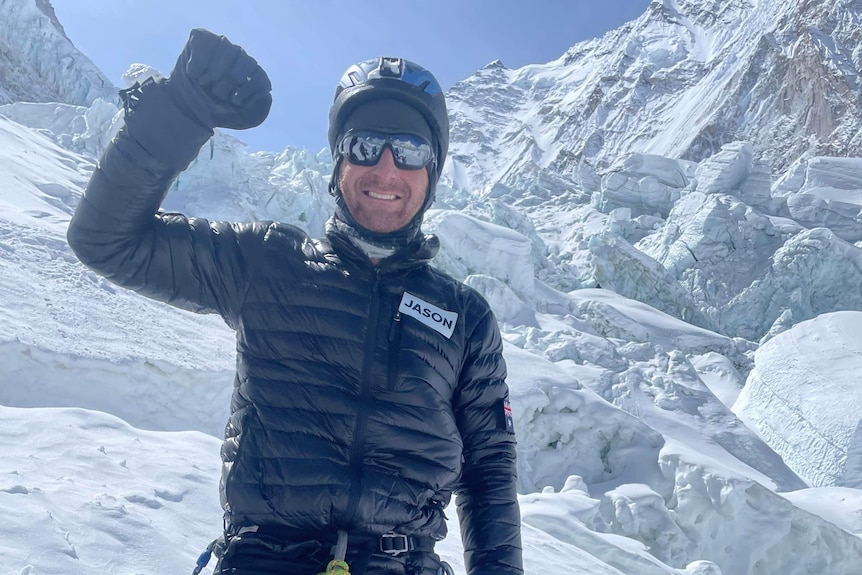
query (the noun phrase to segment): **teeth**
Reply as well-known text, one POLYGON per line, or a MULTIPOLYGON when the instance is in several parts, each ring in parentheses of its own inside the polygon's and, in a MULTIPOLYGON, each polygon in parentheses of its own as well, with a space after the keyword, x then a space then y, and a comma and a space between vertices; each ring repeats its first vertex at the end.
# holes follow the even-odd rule
POLYGON ((383 200, 393 200, 397 199, 397 196, 393 194, 382 194, 370 191, 368 191, 368 195, 373 198, 383 200))

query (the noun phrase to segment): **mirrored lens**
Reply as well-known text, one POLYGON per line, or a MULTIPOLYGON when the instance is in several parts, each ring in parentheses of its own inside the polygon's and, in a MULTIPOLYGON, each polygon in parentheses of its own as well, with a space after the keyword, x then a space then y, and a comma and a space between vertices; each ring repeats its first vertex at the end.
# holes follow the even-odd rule
POLYGON ((387 142, 385 138, 369 136, 353 136, 344 140, 349 147, 347 154, 350 159, 356 163, 363 165, 371 165, 376 164, 387 142))
POLYGON ((391 147, 396 165, 405 166, 425 167, 433 158, 430 145, 420 138, 413 136, 396 136, 390 138, 391 147))
POLYGON ((431 145, 421 137, 409 134, 402 134, 392 135, 373 132, 357 132, 346 134, 339 143, 338 151, 349 159, 351 163, 367 166, 375 165, 379 160, 384 148, 388 146, 391 149, 396 167, 403 169, 422 169, 435 160, 431 145))

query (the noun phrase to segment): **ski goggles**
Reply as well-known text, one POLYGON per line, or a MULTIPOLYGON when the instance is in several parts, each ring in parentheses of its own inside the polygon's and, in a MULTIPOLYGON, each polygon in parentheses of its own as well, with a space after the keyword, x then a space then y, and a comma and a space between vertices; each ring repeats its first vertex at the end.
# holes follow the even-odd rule
POLYGON ((416 170, 424 168, 435 161, 435 155, 432 145, 422 137, 411 134, 388 134, 372 131, 356 131, 345 134, 336 147, 337 152, 354 164, 364 166, 372 166, 377 164, 386 146, 391 150, 395 165, 400 169, 411 170, 416 170))

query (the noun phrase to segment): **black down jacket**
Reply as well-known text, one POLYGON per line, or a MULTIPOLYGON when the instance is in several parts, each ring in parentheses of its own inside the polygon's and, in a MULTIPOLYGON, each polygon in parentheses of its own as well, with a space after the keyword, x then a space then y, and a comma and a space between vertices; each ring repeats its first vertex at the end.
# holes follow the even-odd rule
POLYGON ((156 211, 172 181, 191 158, 171 163, 144 148, 152 130, 166 130, 174 147, 178 139, 195 152, 208 135, 189 127, 167 114, 131 118, 127 110, 127 123, 103 155, 69 227, 68 241, 82 262, 112 281, 154 299, 197 312, 219 313, 236 332, 238 372, 223 447, 222 501, 230 527, 268 525, 326 537, 338 529, 367 536, 394 531, 442 539, 446 530, 443 509, 455 491, 469 575, 521 573, 520 524, 515 485, 515 442, 508 410, 501 337, 490 307, 475 291, 427 265, 438 249, 436 239, 430 236, 376 265, 330 225, 325 239, 313 240, 296 227, 277 223, 227 224, 156 211))

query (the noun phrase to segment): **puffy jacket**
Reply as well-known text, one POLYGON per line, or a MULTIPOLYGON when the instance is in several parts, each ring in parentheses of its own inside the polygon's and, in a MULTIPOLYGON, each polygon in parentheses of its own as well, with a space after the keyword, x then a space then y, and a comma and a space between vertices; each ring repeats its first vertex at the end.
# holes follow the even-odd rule
POLYGON ((153 88, 148 107, 127 110, 126 124, 105 152, 72 219, 67 240, 82 262, 113 282, 160 301, 197 312, 218 313, 236 333, 238 368, 222 453, 221 499, 230 529, 262 524, 315 536, 327 536, 342 528, 353 534, 374 535, 391 531, 443 539, 446 529, 443 510, 455 492, 469 575, 521 573, 520 524, 515 485, 515 441, 508 409, 501 338, 491 309, 477 292, 427 265, 438 249, 436 238, 427 237, 375 265, 332 225, 323 239, 312 239, 296 227, 278 223, 233 224, 156 212, 170 185, 208 135, 185 122, 153 88), (165 130, 171 146, 181 148, 187 159, 173 162, 152 152, 153 130, 165 130))

